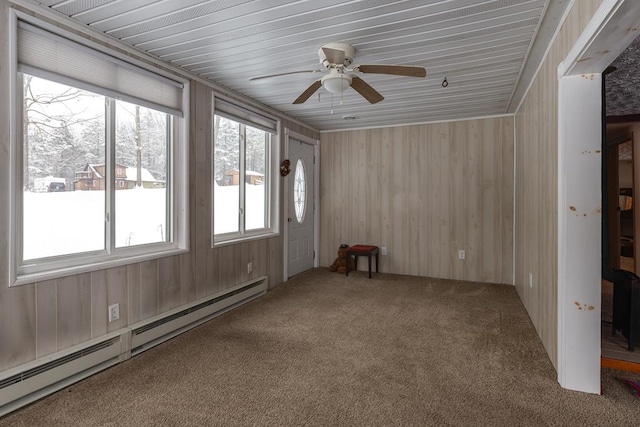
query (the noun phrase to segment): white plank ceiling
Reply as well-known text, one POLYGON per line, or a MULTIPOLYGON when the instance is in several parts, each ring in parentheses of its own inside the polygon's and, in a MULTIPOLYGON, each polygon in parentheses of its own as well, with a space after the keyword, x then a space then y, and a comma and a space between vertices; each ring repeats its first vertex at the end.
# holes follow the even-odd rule
POLYGON ((55 0, 33 0, 128 45, 274 108, 319 130, 373 127, 504 114, 514 111, 536 68, 569 0, 374 0, 358 1, 336 0, 55 0), (389 64, 423 66, 427 68, 427 78, 418 78, 372 74, 358 74, 386 98, 373 106, 350 87, 343 95, 331 96, 323 87, 304 104, 294 106, 291 102, 322 74, 303 73, 251 82, 250 77, 301 70, 324 70, 318 60, 318 47, 330 42, 348 43, 356 48, 354 64, 389 64), (450 84, 445 88, 441 84, 445 76, 450 84), (344 120, 343 116, 357 116, 356 120, 344 120))

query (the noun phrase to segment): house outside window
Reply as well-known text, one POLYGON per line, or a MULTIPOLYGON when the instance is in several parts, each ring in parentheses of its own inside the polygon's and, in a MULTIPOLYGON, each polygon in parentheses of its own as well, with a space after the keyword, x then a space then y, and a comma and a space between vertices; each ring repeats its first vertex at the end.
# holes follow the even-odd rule
POLYGON ((278 158, 278 147, 277 122, 243 107, 216 98, 215 104, 213 154, 213 240, 214 244, 272 235, 277 233, 277 207, 278 181, 272 172, 278 168, 273 166, 278 158))

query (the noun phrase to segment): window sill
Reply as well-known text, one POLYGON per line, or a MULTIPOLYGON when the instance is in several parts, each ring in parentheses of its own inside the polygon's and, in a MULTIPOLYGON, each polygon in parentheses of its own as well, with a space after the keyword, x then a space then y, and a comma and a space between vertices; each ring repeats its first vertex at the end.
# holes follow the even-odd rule
POLYGON ((225 240, 217 241, 214 240, 212 247, 215 248, 253 241, 272 238, 280 235, 280 233, 276 231, 272 231, 268 232, 262 233, 261 234, 230 238, 225 240))
POLYGON ((17 275, 11 286, 18 286, 74 275, 102 270, 114 267, 118 267, 156 259, 188 253, 190 249, 182 248, 173 248, 171 249, 144 254, 121 257, 116 259, 109 259, 76 266, 64 267, 41 272, 17 275))

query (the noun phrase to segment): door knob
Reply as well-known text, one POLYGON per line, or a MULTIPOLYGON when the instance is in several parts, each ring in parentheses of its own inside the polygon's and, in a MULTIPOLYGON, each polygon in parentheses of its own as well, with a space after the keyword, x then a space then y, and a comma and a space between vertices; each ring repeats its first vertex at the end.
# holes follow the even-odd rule
POLYGON ((291 222, 293 220, 290 218, 288 218, 288 222, 291 222))

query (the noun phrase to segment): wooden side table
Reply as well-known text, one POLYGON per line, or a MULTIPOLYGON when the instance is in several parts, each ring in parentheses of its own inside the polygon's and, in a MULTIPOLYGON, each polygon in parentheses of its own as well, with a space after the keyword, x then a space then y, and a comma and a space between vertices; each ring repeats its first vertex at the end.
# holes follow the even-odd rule
MULTIPOLYGON (((355 260, 355 270, 357 270, 358 256, 367 256, 368 260, 368 270, 369 278, 373 277, 372 276, 372 271, 371 266, 372 260, 372 256, 375 255, 376 267, 376 273, 380 272, 379 271, 379 249, 377 246, 365 245, 355 245, 347 248, 347 256, 354 256, 355 260)), ((346 273, 347 277, 349 273, 349 263, 347 262, 346 273)))

